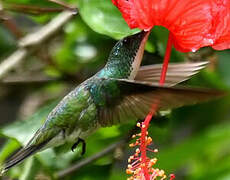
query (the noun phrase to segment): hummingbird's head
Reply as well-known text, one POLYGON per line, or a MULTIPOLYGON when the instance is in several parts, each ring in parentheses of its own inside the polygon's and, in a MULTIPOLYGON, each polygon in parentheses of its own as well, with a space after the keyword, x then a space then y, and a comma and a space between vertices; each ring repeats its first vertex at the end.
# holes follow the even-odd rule
POLYGON ((112 59, 113 63, 114 61, 118 61, 125 60, 125 61, 129 60, 134 59, 138 51, 141 47, 141 44, 146 41, 148 32, 142 31, 138 33, 124 38, 118 41, 113 48, 110 53, 109 60, 110 62, 112 59))
POLYGON ((116 78, 128 78, 135 71, 134 75, 135 74, 139 67, 141 62, 144 50, 145 43, 147 39, 149 32, 143 31, 142 31, 138 33, 124 38, 118 41, 113 48, 109 56, 108 61, 103 72, 104 75, 105 71, 111 71, 108 74, 110 73, 111 77, 116 78))

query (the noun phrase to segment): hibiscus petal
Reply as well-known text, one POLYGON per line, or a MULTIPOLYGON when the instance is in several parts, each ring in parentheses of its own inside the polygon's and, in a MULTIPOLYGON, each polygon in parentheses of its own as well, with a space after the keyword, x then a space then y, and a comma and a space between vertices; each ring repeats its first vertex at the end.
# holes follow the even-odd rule
POLYGON ((150 30, 153 26, 158 25, 166 27, 172 33, 173 37, 173 43, 176 49, 184 52, 191 51, 195 51, 201 47, 207 46, 211 46, 215 49, 225 49, 230 47, 230 0, 158 0, 112 0, 114 4, 118 7, 130 28, 139 28, 145 30, 150 30))
POLYGON ((218 2, 217 6, 216 11, 218 11, 217 15, 216 22, 218 22, 215 28, 216 39, 214 44, 212 47, 217 50, 229 49, 230 47, 230 1, 228 0, 221 1, 221 4, 220 1, 216 0, 218 2))

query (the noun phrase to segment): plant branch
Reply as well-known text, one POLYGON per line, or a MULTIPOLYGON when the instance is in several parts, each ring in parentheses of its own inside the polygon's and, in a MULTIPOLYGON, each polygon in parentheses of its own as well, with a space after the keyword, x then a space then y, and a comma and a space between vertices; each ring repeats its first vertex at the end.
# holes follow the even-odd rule
POLYGON ((2 23, 15 37, 15 38, 20 39, 23 35, 21 34, 23 34, 20 29, 19 29, 14 21, 11 17, 7 17, 7 19, 4 19, 2 23))
POLYGON ((63 11, 65 9, 63 8, 57 8, 41 7, 31 5, 27 5, 13 4, 6 4, 4 7, 5 10, 8 11, 12 11, 25 13, 27 14, 38 15, 42 13, 59 12, 63 11))
POLYGON ((70 5, 62 1, 56 0, 47 0, 49 1, 59 5, 71 11, 76 11, 76 8, 74 6, 70 6, 70 5))
POLYGON ((54 7, 43 7, 31 5, 18 4, 12 3, 6 3, 5 1, 3 5, 4 9, 4 10, 11 11, 26 13, 26 14, 39 15, 42 13, 60 12, 64 10, 68 10, 74 12, 72 13, 77 13, 77 8, 73 6, 67 4, 67 3, 57 0, 46 0, 52 3, 54 3, 62 7, 52 8, 54 7))
POLYGON ((36 31, 27 35, 18 41, 18 49, 14 52, 8 57, 1 62, 0 67, 0 80, 3 79, 6 74, 21 62, 30 54, 32 53, 32 49, 39 49, 41 44, 45 42, 50 38, 65 24, 72 18, 75 13, 68 11, 64 11, 58 15, 54 18, 47 24, 36 31))
POLYGON ((75 172, 84 166, 89 164, 94 161, 112 152, 118 147, 122 145, 126 142, 125 140, 121 140, 119 141, 114 143, 110 145, 101 151, 90 157, 86 158, 82 160, 70 167, 57 173, 56 176, 57 179, 61 179, 66 176, 74 172, 75 172))
POLYGON ((15 23, 11 17, 7 14, 5 12, 1 3, 1 0, 0 3, 0 20, 5 27, 7 27, 7 29, 9 29, 13 35, 16 35, 14 36, 18 39, 22 37, 22 33, 17 27, 15 23))

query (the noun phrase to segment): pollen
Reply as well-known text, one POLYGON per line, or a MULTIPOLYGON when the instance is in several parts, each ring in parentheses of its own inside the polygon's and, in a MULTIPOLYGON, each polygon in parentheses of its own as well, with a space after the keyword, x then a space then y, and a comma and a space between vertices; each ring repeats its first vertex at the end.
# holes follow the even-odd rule
POLYGON ((137 126, 137 127, 141 127, 141 125, 138 121, 137 126))
POLYGON ((158 153, 158 149, 154 149, 154 153, 158 153))
POLYGON ((140 149, 138 147, 136 150, 136 153, 140 153, 140 149))
POLYGON ((163 176, 165 174, 164 170, 160 170, 159 173, 160 176, 163 176))
POLYGON ((128 169, 126 169, 126 173, 128 174, 132 174, 134 172, 132 170, 128 169))
POLYGON ((129 147, 134 147, 135 145, 136 144, 133 143, 129 144, 129 147))
POLYGON ((147 144, 150 144, 152 142, 152 138, 151 137, 147 137, 147 144))

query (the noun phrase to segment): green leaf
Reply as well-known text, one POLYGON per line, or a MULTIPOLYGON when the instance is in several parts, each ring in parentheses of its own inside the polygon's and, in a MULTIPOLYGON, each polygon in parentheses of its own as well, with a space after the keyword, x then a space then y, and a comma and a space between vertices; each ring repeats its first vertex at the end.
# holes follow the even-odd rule
POLYGON ((0 40, 1 38, 0 45, 0 57, 3 57, 8 56, 9 53, 16 48, 16 44, 15 40, 11 34, 6 30, 8 29, 5 29, 1 24, 0 26, 0 40))
POLYGON ((99 33, 107 35, 116 39, 120 39, 124 37, 135 33, 139 31, 138 29, 130 30, 130 29, 122 17, 121 14, 116 7, 112 4, 111 0, 78 0, 78 5, 80 13, 80 14, 85 22, 95 31, 99 33))
POLYGON ((20 180, 28 180, 35 179, 36 176, 39 170, 38 162, 33 158, 29 158, 26 162, 22 172, 19 174, 21 175, 19 179, 20 180))
POLYGON ((225 83, 226 85, 230 86, 230 73, 229 69, 230 63, 229 59, 230 57, 230 51, 228 50, 223 51, 217 52, 217 54, 219 58, 220 59, 218 63, 218 67, 217 67, 221 78, 225 83))
POLYGON ((0 164, 2 164, 7 157, 10 157, 8 156, 20 147, 20 144, 16 141, 11 139, 9 140, 8 140, 0 151, 0 164))
MULTIPOLYGON (((72 161, 72 159, 76 156, 81 154, 79 153, 70 151, 70 147, 68 152, 56 154, 56 153, 53 148, 52 150, 51 148, 49 149, 47 149, 35 155, 37 156, 34 157, 37 157, 38 161, 45 167, 49 170, 63 169, 68 167, 72 161)), ((64 144, 63 146, 65 146, 64 144)))
POLYGON ((105 180, 109 179, 110 172, 111 168, 111 165, 93 165, 91 164, 86 167, 83 167, 71 176, 70 177, 69 179, 72 180, 80 179, 81 180, 105 180))
POLYGON ((1 129, 0 134, 0 135, 9 137, 15 139, 22 144, 25 145, 33 135, 46 119, 46 118, 51 110, 56 106, 57 102, 57 101, 54 102, 42 108, 36 113, 31 117, 26 120, 18 121, 5 127, 1 129))
POLYGON ((197 161, 201 161, 205 165, 205 169, 209 168, 211 162, 215 168, 217 162, 220 163, 220 160, 224 160, 226 158, 230 158, 230 154, 226 154, 225 158, 222 157, 224 156, 223 152, 229 152, 230 148, 229 144, 230 132, 230 124, 215 126, 205 131, 201 134, 195 137, 189 138, 184 140, 183 142, 172 147, 167 148, 167 150, 160 150, 159 155, 159 160, 158 165, 165 170, 171 170, 186 166, 191 166, 195 161, 195 166, 197 166, 197 161), (207 157, 207 161, 203 161, 203 157, 207 157))

